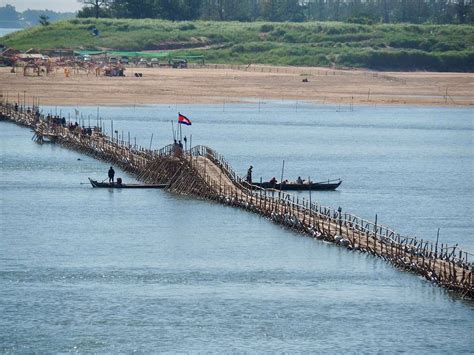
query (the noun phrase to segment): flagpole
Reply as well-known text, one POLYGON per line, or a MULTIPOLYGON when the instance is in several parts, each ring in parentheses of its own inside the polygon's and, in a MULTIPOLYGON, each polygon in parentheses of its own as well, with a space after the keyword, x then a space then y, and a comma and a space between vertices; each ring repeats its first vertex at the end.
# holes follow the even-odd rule
POLYGON ((174 123, 173 120, 171 120, 172 126, 173 140, 176 140, 175 135, 174 127, 174 123))
POLYGON ((283 160, 282 168, 281 179, 280 186, 279 197, 280 199, 283 184, 284 172, 285 164, 285 160, 283 160))

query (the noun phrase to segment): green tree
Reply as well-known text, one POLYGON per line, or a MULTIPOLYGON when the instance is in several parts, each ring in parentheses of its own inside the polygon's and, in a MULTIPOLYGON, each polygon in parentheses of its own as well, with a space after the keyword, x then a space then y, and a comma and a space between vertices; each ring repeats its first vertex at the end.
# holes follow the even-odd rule
POLYGON ((97 18, 99 18, 101 14, 101 9, 105 9, 106 8, 110 5, 111 1, 112 0, 78 0, 78 2, 84 4, 86 8, 92 8, 95 16, 97 18))
POLYGON ((382 22, 387 23, 405 22, 418 23, 428 22, 443 23, 474 23, 474 0, 78 0, 86 6, 80 11, 79 16, 101 16, 125 18, 160 18, 174 20, 191 20, 198 19, 252 21, 256 20, 279 21, 308 21, 312 20, 327 21, 346 21, 362 23, 382 22))
POLYGON ((19 15, 14 6, 7 4, 6 6, 2 7, 0 7, 0 20, 7 21, 15 21, 19 19, 19 15))
POLYGON ((39 16, 39 22, 42 26, 46 26, 50 25, 49 18, 49 17, 44 14, 43 14, 39 16))

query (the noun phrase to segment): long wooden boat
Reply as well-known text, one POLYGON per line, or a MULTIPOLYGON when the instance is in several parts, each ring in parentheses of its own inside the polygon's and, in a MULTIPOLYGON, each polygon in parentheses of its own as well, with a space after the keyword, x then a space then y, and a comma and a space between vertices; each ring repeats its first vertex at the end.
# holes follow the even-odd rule
POLYGON ((335 190, 342 184, 342 180, 338 179, 336 180, 332 180, 325 182, 317 182, 309 184, 307 183, 300 184, 296 183, 277 183, 273 184, 269 182, 262 182, 260 183, 254 182, 251 184, 262 188, 272 188, 277 190, 290 191, 328 191, 335 190))
POLYGON ((123 184, 105 182, 99 182, 90 178, 89 179, 89 180, 93 188, 116 188, 121 189, 126 188, 145 189, 143 188, 161 189, 165 188, 169 185, 165 184, 123 184))

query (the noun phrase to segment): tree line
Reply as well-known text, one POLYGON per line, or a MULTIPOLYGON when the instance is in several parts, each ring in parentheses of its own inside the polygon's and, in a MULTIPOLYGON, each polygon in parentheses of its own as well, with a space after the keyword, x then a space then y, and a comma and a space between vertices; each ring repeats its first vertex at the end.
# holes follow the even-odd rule
POLYGON ((150 18, 156 18, 180 21, 185 20, 252 21, 340 21, 369 24, 374 23, 397 23, 401 22, 416 23, 431 23, 468 24, 474 23, 474 0, 77 0, 85 5, 78 13, 79 17, 150 18))
POLYGON ((74 18, 75 14, 71 12, 69 13, 61 13, 49 10, 33 10, 29 9, 22 12, 17 11, 14 5, 5 4, 7 5, 0 7, 0 27, 7 27, 18 28, 30 26, 35 25, 41 22, 41 18, 46 19, 49 21, 57 21, 65 19, 74 18))

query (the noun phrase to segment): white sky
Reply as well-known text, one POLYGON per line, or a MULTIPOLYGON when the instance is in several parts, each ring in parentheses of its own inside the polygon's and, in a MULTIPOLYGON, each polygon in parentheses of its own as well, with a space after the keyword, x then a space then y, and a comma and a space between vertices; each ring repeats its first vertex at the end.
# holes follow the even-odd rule
POLYGON ((47 9, 56 11, 61 12, 75 12, 81 8, 81 4, 76 0, 0 0, 0 8, 8 4, 16 7, 17 11, 23 11, 27 9, 34 9, 43 10, 47 9))

